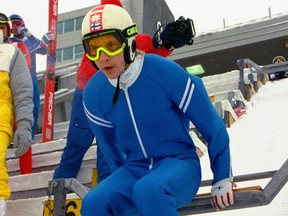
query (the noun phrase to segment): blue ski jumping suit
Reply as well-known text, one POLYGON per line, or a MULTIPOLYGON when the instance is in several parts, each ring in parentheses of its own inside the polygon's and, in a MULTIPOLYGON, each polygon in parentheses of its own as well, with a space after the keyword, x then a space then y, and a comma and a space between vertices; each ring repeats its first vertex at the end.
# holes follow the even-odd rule
MULTIPOLYGON (((85 114, 82 101, 82 95, 85 87, 90 78, 98 71, 85 54, 84 53, 76 75, 76 86, 72 102, 70 120, 67 138, 67 142, 62 155, 61 160, 53 175, 53 179, 64 178, 76 178, 81 166, 85 154, 90 147, 95 137, 94 133, 90 127, 85 114)), ((136 39, 137 49, 141 50, 147 53, 152 53, 166 57, 170 55, 173 52, 163 47, 159 48, 155 48, 153 45, 153 38, 146 34, 137 34, 136 39)), ((97 162, 96 160, 98 175, 97 181, 100 182, 112 173, 111 172, 104 158, 100 147, 97 145, 97 162)))
POLYGON ((194 144, 189 134, 189 121, 191 121, 207 141, 211 166, 214 176, 212 184, 222 179, 230 177, 231 172, 229 142, 228 134, 224 124, 211 103, 201 79, 188 73, 175 63, 167 59, 151 54, 142 55, 138 54, 134 62, 120 75, 120 92, 117 102, 113 105, 112 100, 117 84, 117 79, 110 80, 100 71, 93 76, 85 87, 83 98, 84 108, 89 122, 112 172, 110 176, 89 192, 83 200, 81 212, 82 216, 105 215, 133 215, 138 212, 143 216, 170 216, 178 215, 177 209, 191 201, 197 192, 201 181, 201 172, 199 159, 196 153, 194 144))

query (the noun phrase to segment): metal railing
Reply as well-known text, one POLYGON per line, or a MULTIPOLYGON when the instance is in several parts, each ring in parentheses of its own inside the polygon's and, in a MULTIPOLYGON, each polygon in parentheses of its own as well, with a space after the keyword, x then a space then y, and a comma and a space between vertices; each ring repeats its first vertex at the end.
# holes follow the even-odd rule
MULTIPOLYGON (((240 182, 257 180, 262 179, 271 178, 263 190, 260 186, 254 186, 245 188, 235 189, 235 201, 233 205, 222 210, 223 211, 267 205, 273 200, 288 181, 288 160, 286 160, 279 170, 243 175, 234 177, 234 182, 240 182)), ((72 178, 68 179, 59 179, 53 180, 49 182, 49 187, 50 195, 54 194, 54 207, 53 216, 64 216, 66 211, 66 196, 68 192, 75 192, 81 200, 87 194, 90 189, 84 186, 76 179, 72 178)), ((202 195, 203 194, 198 195, 187 205, 179 209, 180 215, 190 215, 213 212, 217 211, 214 207, 211 202, 211 198, 210 193, 202 195)), ((201 182, 201 187, 203 187, 211 185, 212 180, 206 180, 201 182)))
MULTIPOLYGON (((250 70, 252 75, 254 72, 260 76, 265 74, 269 74, 281 71, 288 71, 288 61, 283 62, 279 63, 276 64, 276 63, 271 64, 262 66, 257 65, 256 63, 249 59, 239 59, 237 62, 237 64, 239 68, 239 73, 240 79, 239 88, 244 97, 246 97, 245 85, 244 76, 244 69, 248 67, 250 70)), ((253 76, 251 76, 250 79, 252 79, 251 77, 253 76)), ((252 80, 250 81, 253 82, 252 80)))

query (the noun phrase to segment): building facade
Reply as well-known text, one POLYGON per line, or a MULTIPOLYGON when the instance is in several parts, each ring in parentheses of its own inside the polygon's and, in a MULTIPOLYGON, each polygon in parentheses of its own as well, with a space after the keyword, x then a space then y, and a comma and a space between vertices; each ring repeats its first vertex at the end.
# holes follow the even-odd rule
MULTIPOLYGON (((226 28, 204 33, 197 33, 197 24, 195 22, 196 30, 196 37, 192 46, 186 46, 175 50, 169 58, 177 62, 184 68, 195 65, 202 65, 205 72, 203 76, 226 72, 237 69, 237 60, 243 58, 249 58, 260 65, 272 64, 273 57, 281 55, 288 59, 288 14, 279 14, 272 17, 266 17, 226 28)), ((85 14, 93 7, 89 7, 65 13, 59 15, 57 53, 57 66, 61 66, 73 63, 79 63, 83 54, 83 49, 81 39, 81 25, 85 14)), ((164 0, 122 0, 123 7, 130 13, 138 28, 138 32, 142 33, 146 33, 153 36, 157 29, 157 23, 166 23, 174 20, 174 16, 164 0)))

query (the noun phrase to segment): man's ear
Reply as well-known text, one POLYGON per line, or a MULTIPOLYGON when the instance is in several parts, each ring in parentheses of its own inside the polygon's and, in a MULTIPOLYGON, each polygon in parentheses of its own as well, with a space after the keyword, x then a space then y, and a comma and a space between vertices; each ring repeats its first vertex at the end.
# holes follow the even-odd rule
MULTIPOLYGON (((126 63, 130 64, 131 63, 134 61, 136 54, 136 40, 135 37, 131 43, 131 46, 126 48, 125 47, 124 56, 126 63)), ((128 44, 128 43, 129 42, 125 43, 128 44)))

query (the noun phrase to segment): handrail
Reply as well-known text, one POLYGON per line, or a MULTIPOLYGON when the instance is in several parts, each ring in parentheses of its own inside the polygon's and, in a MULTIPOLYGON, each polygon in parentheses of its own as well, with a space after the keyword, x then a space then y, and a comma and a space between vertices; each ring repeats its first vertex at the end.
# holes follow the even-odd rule
MULTIPOLYGON (((222 210, 221 211, 233 210, 243 208, 267 205, 273 200, 288 181, 288 158, 278 171, 266 172, 236 177, 234 179, 236 183, 238 179, 242 181, 256 180, 269 177, 274 173, 271 179, 268 183, 263 190, 254 188, 242 191, 235 191, 235 201, 233 205, 222 210), (259 178, 256 177, 259 176, 259 178)), ((211 203, 211 198, 210 194, 194 198, 191 203, 184 207, 179 209, 180 215, 191 215, 212 212, 216 212, 216 210, 211 203)))
POLYGON ((288 71, 288 61, 270 64, 264 66, 260 66, 251 60, 247 58, 245 59, 239 59, 237 62, 237 64, 239 69, 239 73, 240 79, 239 88, 244 97, 246 98, 245 86, 244 77, 244 68, 248 68, 247 67, 250 69, 251 73, 256 73, 261 75, 265 74, 269 74, 281 71, 288 71))

